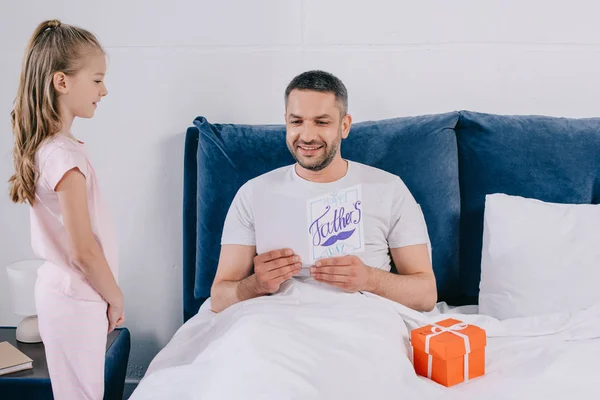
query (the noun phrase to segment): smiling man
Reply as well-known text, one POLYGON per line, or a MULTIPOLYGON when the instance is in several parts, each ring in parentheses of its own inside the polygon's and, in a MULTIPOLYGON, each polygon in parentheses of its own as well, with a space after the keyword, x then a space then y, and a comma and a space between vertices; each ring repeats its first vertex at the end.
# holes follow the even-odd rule
POLYGON ((219 312, 238 302, 278 292, 283 283, 295 276, 299 279, 312 279, 347 292, 368 291, 420 311, 430 311, 437 301, 436 284, 431 264, 428 233, 421 209, 399 176, 378 169, 342 158, 341 143, 350 133, 352 119, 348 112, 348 97, 346 87, 336 76, 322 71, 308 71, 294 78, 287 87, 285 94, 286 144, 297 163, 267 173, 249 181, 239 189, 227 214, 221 241, 222 245, 218 268, 211 293, 213 311, 219 312), (398 273, 390 273, 392 260, 398 273))

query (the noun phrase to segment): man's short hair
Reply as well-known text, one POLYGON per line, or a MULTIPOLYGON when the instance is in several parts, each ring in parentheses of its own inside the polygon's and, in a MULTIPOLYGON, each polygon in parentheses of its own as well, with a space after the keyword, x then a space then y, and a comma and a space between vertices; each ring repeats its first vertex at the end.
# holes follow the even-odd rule
POLYGON ((323 93, 333 93, 339 106, 342 117, 346 115, 348 108, 348 95, 346 87, 341 80, 332 74, 324 71, 316 70, 312 70, 303 73, 295 77, 288 85, 285 92, 285 104, 287 109, 288 98, 290 94, 294 89, 315 91, 323 93))

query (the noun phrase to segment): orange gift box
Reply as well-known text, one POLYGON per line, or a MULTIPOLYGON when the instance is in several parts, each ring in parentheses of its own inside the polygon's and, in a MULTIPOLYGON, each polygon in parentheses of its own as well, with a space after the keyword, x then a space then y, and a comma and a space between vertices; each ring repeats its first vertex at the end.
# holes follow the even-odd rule
POLYGON ((451 318, 436 323, 412 330, 411 335, 411 342, 413 349, 413 361, 415 370, 417 374, 428 378, 447 387, 481 376, 485 374, 485 359, 486 331, 476 326, 465 324, 461 321, 451 318))

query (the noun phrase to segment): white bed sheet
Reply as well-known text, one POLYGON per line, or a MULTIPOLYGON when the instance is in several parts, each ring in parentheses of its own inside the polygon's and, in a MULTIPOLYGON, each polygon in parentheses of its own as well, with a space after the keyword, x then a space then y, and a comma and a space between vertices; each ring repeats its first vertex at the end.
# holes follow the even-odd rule
POLYGON ((600 355, 600 305, 578 312, 506 320, 502 321, 476 314, 476 307, 450 308, 440 303, 432 313, 419 313, 373 294, 347 294, 309 279, 289 280, 278 294, 236 304, 218 315, 210 312, 210 299, 205 303, 197 314, 179 329, 167 346, 155 357, 131 399, 399 399, 537 399, 594 398, 600 385, 600 378, 597 366, 600 355), (410 329, 451 316, 479 326, 487 330, 486 375, 447 389, 414 373, 409 340, 410 329))

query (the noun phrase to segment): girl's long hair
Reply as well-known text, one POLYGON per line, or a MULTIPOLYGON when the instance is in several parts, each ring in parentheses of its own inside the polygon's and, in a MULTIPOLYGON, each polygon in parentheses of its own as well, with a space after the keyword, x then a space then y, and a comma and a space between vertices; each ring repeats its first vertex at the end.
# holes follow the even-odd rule
POLYGON ((13 158, 15 173, 9 180, 10 197, 13 202, 34 204, 35 198, 35 187, 38 176, 35 160, 36 151, 44 141, 62 130, 58 104, 58 96, 53 83, 55 73, 61 72, 68 76, 76 74, 83 65, 83 60, 88 51, 95 48, 103 51, 99 42, 93 34, 81 28, 64 24, 57 20, 47 20, 38 25, 29 42, 24 57, 18 90, 10 117, 14 139, 13 158))

